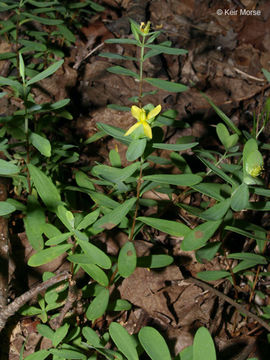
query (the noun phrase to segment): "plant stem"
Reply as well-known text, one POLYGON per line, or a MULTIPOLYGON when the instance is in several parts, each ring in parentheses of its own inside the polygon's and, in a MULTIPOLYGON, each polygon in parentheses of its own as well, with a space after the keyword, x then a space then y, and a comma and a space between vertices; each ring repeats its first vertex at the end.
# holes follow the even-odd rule
POLYGON ((129 241, 132 241, 133 239, 135 227, 136 221, 139 205, 140 192, 142 181, 142 171, 143 159, 141 159, 141 163, 140 170, 139 178, 137 183, 136 196, 137 200, 136 201, 136 206, 134 215, 133 220, 133 221, 129 238, 129 241))
MULTIPOLYGON (((221 157, 215 164, 215 166, 217 166, 225 159, 227 155, 227 151, 225 151, 225 152, 221 157)), ((210 169, 206 174, 207 177, 213 170, 210 169)))
POLYGON ((144 59, 143 61, 144 55, 144 49, 145 41, 145 37, 143 37, 142 40, 141 50, 140 57, 140 61, 139 78, 139 95, 138 99, 139 107, 142 107, 142 97, 143 79, 143 65, 144 59))

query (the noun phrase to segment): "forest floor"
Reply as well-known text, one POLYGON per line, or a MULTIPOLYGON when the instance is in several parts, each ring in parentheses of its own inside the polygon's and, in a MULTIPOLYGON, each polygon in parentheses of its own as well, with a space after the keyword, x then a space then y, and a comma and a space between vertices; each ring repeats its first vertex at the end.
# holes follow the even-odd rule
MULTIPOLYGON (((128 99, 138 94, 138 84, 131 78, 119 76, 105 71, 109 66, 124 63, 100 57, 98 53, 109 51, 130 56, 137 56, 134 46, 123 46, 103 43, 105 39, 130 36, 128 17, 134 18, 138 22, 150 20, 153 27, 162 26, 163 32, 159 41, 171 40, 174 47, 188 50, 188 54, 180 57, 167 55, 155 57, 146 63, 145 71, 149 76, 196 86, 180 94, 171 93, 161 90, 145 98, 144 103, 161 104, 163 110, 173 109, 178 112, 177 119, 181 125, 177 130, 168 130, 166 136, 170 144, 182 135, 190 135, 199 140, 201 145, 213 149, 218 148, 214 127, 220 120, 200 93, 201 90, 210 97, 236 125, 248 131, 252 128, 253 114, 259 114, 265 97, 270 96, 270 85, 266 82, 261 69, 270 69, 270 3, 266 0, 230 0, 156 0, 150 1, 107 0, 99 2, 106 8, 104 12, 93 17, 77 37, 76 46, 70 48, 63 67, 52 77, 42 81, 43 90, 36 93, 38 102, 56 101, 65 98, 71 98, 70 110, 74 118, 59 130, 66 134, 67 142, 73 138, 85 140, 97 132, 96 123, 101 122, 127 129, 133 124, 131 113, 108 109, 107 104, 132 105, 128 99), (244 9, 254 9, 256 13, 246 13, 244 9)), ((269 347, 264 333, 255 323, 239 322, 240 316, 221 294, 230 294, 230 286, 221 281, 214 284, 220 295, 203 288, 199 284, 185 282, 183 274, 188 273, 194 277, 198 271, 220 269, 220 261, 218 257, 206 264, 198 263, 194 255, 179 250, 179 240, 156 231, 155 237, 161 245, 165 244, 176 258, 176 264, 168 267, 163 271, 150 271, 140 268, 124 281, 119 289, 121 296, 133 303, 133 311, 122 314, 121 321, 131 333, 138 332, 143 325, 156 325, 169 341, 172 352, 177 354, 180 350, 191 344, 196 328, 206 325, 214 335, 220 359, 242 360, 255 356, 261 359, 269 359, 269 347)), ((10 360, 17 360, 23 342, 27 337, 26 352, 32 353, 40 339, 32 318, 19 321, 12 331, 10 341, 10 360)), ((123 160, 125 147, 114 140, 106 138, 98 141, 95 145, 89 144, 80 155, 80 162, 87 164, 97 161, 108 163, 108 152, 116 146, 123 160)), ((112 254, 117 254, 119 247, 125 240, 125 234, 112 232, 107 244, 112 254)), ((23 263, 21 277, 25 277, 20 287, 32 285, 40 275, 30 273, 23 263)), ((24 233, 20 233, 18 239, 24 259, 31 255, 24 233)), ((146 255, 150 247, 141 239, 136 239, 138 255, 146 255)), ((45 265, 37 271, 54 271, 60 263, 45 265)), ((131 61, 127 66, 132 70, 136 69, 137 64, 131 61)), ((191 161, 194 172, 199 169, 196 161, 191 161)), ((265 138, 269 138, 270 128, 264 131, 265 138)), ((4 64, 2 60, 0 70, 4 72, 4 64)), ((149 84, 144 90, 152 90, 149 84)), ((47 347, 44 341, 41 346, 47 347)), ((188 156, 192 159, 192 151, 188 156)), ((160 151, 159 156, 165 156, 160 151)))

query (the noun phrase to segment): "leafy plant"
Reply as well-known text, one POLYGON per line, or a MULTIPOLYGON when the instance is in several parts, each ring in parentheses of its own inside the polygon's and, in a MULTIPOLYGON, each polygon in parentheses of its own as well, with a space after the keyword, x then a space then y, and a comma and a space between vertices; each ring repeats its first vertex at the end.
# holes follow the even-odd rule
MULTIPOLYGON (((137 267, 160 269, 170 265, 175 259, 166 252, 138 257, 136 251, 136 236, 144 231, 154 243, 151 230, 156 229, 169 235, 183 238, 180 246, 182 251, 194 251, 198 262, 210 261, 219 255, 224 258, 226 266, 219 270, 199 272, 196 277, 204 281, 223 279, 231 282, 237 301, 240 280, 247 280, 250 288, 249 306, 253 308, 253 300, 259 280, 266 275, 268 230, 259 224, 240 218, 238 214, 249 211, 268 211, 270 191, 264 187, 264 151, 270 147, 258 139, 268 120, 267 104, 262 127, 251 134, 240 130, 208 97, 204 95, 223 122, 217 124, 216 130, 223 152, 213 151, 203 148, 191 137, 179 137, 175 144, 165 144, 165 126, 177 126, 176 113, 172 110, 162 111, 161 104, 145 104, 145 98, 149 93, 142 91, 146 82, 155 88, 173 92, 187 91, 188 87, 182 84, 148 77, 144 74, 144 62, 151 57, 163 54, 175 56, 186 54, 185 50, 172 48, 169 41, 157 43, 161 30, 152 31, 150 22, 140 25, 131 20, 133 38, 109 39, 106 43, 135 46, 139 51, 138 58, 111 53, 99 54, 114 61, 138 61, 138 73, 118 64, 108 68, 108 72, 133 78, 138 83, 138 95, 130 99, 132 104, 129 108, 136 121, 129 129, 98 123, 99 132, 85 142, 84 146, 108 135, 126 146, 126 167, 117 150, 110 150, 107 164, 96 163, 84 168, 79 166, 76 145, 48 136, 42 125, 51 117, 51 121, 59 116, 71 117, 70 113, 63 111, 69 100, 65 99, 52 104, 36 104, 31 88, 38 82, 52 75, 62 64, 64 60, 59 60, 46 68, 34 73, 25 64, 26 50, 17 44, 28 45, 19 40, 18 26, 29 21, 38 21, 32 9, 44 10, 39 23, 55 26, 71 40, 63 29, 64 9, 69 8, 68 16, 73 18, 75 9, 83 10, 87 4, 96 7, 89 1, 60 6, 59 2, 27 1, 16 3, 7 0, 1 9, 15 11, 10 24, 3 24, 4 32, 15 39, 17 52, 5 58, 11 60, 17 58, 18 79, 0 77, 0 84, 8 93, 21 99, 22 107, 13 114, 2 118, 3 125, 1 130, 2 144, 6 159, 0 161, 0 175, 11 178, 14 186, 14 198, 0 203, 0 211, 4 216, 17 211, 23 213, 25 230, 29 242, 35 251, 27 265, 34 267, 46 264, 62 255, 70 265, 69 274, 44 273, 45 295, 38 297, 38 307, 15 301, 4 309, 5 319, 22 305, 21 314, 39 317, 42 322, 37 329, 41 335, 51 340, 52 349, 38 351, 28 356, 26 360, 45 359, 50 356, 54 359, 95 359, 100 358, 137 360, 144 353, 153 360, 173 359, 165 339, 155 328, 148 326, 142 327, 138 334, 130 335, 120 323, 113 320, 106 329, 98 334, 96 324, 110 311, 117 313, 130 310, 133 305, 121 298, 112 300, 111 288, 133 274, 137 267), (128 238, 116 257, 108 254, 97 237, 113 229, 125 233, 128 238), (193 173, 192 166, 179 152, 191 149, 204 166, 204 171, 193 173), (236 235, 249 240, 248 248, 241 252, 231 249, 226 242, 228 236, 236 239, 236 235), (172 205, 178 209, 184 222, 166 219, 166 209, 172 205), (167 202, 142 197, 148 190, 167 195, 167 202), (80 270, 85 273, 89 281, 79 289, 76 283, 76 276, 80 270), (185 200, 199 193, 204 199, 200 206, 193 206, 185 200), (79 192, 89 200, 84 208, 71 197, 79 192), (72 171, 67 169, 72 185, 61 174, 64 164, 73 163, 72 171), (174 174, 155 165, 165 164, 178 169, 174 174), (168 151, 169 155, 167 159, 157 156, 159 150, 168 151), (153 206, 152 216, 145 216, 145 210, 153 206), (190 220, 195 218, 197 224, 189 227, 190 220), (23 11, 29 6, 32 12, 23 11)), ((196 332, 193 345, 181 351, 174 360, 216 359, 215 345, 208 330, 202 326, 196 332)), ((256 317, 268 331, 269 307, 263 309, 265 320, 256 317)), ((109 107, 119 109, 118 104, 109 107)))

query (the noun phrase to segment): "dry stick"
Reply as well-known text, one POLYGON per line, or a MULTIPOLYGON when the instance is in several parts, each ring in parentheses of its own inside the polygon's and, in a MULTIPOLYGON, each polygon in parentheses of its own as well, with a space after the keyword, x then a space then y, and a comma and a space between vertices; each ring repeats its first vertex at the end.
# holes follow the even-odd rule
POLYGON ((262 326, 270 332, 270 325, 266 323, 266 322, 256 315, 247 310, 241 305, 236 302, 230 298, 206 283, 198 279, 190 277, 184 280, 185 281, 196 284, 198 286, 203 288, 204 290, 209 291, 213 293, 230 304, 234 307, 240 312, 251 318, 262 326))
POLYGON ((35 286, 31 289, 15 299, 12 303, 7 306, 3 308, 0 314, 0 332, 3 329, 9 317, 13 315, 25 304, 39 293, 44 290, 45 290, 51 286, 69 278, 70 274, 67 272, 63 272, 46 281, 35 286))

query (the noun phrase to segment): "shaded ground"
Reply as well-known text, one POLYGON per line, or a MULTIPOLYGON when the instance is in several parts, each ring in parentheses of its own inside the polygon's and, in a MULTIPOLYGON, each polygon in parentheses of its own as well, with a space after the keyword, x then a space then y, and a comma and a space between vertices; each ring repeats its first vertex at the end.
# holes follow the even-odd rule
MULTIPOLYGON (((163 110, 172 108, 178 111, 178 119, 183 125, 183 129, 167 131, 167 141, 172 144, 181 135, 192 135, 208 148, 218 146, 210 128, 220 121, 201 96, 198 90, 204 91, 238 125, 247 130, 251 128, 253 115, 260 112, 265 97, 270 95, 269 86, 262 75, 261 68, 270 69, 270 5, 268 1, 244 0, 240 1, 164 0, 148 1, 109 0, 101 2, 108 10, 90 20, 89 26, 84 27, 75 47, 70 50, 70 57, 66 58, 64 67, 51 79, 42 81, 43 91, 36 93, 40 102, 49 101, 48 94, 55 100, 71 97, 71 110, 75 116, 73 122, 60 129, 71 139, 75 130, 77 138, 86 139, 97 131, 95 122, 102 122, 127 129, 133 122, 131 114, 107 109, 106 105, 112 103, 130 106, 129 97, 137 95, 138 85, 133 79, 121 77, 107 72, 106 68, 113 64, 122 64, 98 56, 101 50, 132 56, 136 55, 136 50, 132 46, 104 45, 103 41, 107 38, 125 36, 129 33, 128 16, 138 21, 150 20, 154 27, 162 24, 164 31, 159 41, 171 40, 174 46, 188 50, 188 56, 175 57, 167 55, 156 57, 147 63, 145 69, 147 75, 195 86, 185 93, 172 94, 161 91, 144 99, 146 103, 161 104, 163 110), (240 15, 240 9, 260 10, 260 15, 240 15), (238 10, 237 15, 226 15, 225 10, 238 10), (223 10, 223 14, 218 16, 218 9, 223 10), (185 122, 191 126, 185 129, 185 122)), ((239 323, 240 317, 223 299, 197 285, 185 282, 183 274, 193 275, 205 269, 218 270, 222 265, 219 258, 207 264, 199 264, 191 253, 186 254, 179 250, 180 239, 168 239, 165 234, 157 232, 152 235, 161 247, 175 256, 176 264, 159 273, 139 268, 115 290, 134 305, 132 312, 121 314, 121 321, 131 333, 138 332, 143 325, 154 325, 169 338, 171 350, 176 353, 192 343, 193 335, 199 326, 207 326, 214 335, 220 359, 246 359, 255 355, 260 359, 267 359, 267 342, 253 321, 239 323)), ((32 322, 24 318, 13 330, 11 337, 10 359, 17 359, 23 340, 29 335, 25 351, 32 352, 40 338, 32 322)), ((80 158, 81 163, 90 163, 94 160, 106 161, 109 150, 115 147, 116 140, 100 140, 95 147, 87 146, 80 158)), ((125 241, 125 235, 111 233, 106 240, 109 254, 117 254, 119 248, 125 241)), ((148 242, 138 238, 137 251, 139 256, 147 254, 150 246, 148 242)), ((231 292, 229 285, 221 282, 215 285, 224 294, 231 292)), ((22 252, 28 246, 25 237, 22 233, 20 237, 22 252)), ((126 64, 132 71, 137 69, 135 63, 126 64)), ((118 143, 120 155, 126 149, 118 143)), ((27 281, 32 283, 38 276, 31 274, 34 278, 27 281)), ((40 271, 53 271, 45 266, 40 271)), ((151 90, 150 85, 146 85, 145 91, 151 90)), ((269 128, 265 133, 265 137, 269 136, 269 128)), ((56 269, 60 264, 52 264, 56 269)), ((193 162, 195 172, 197 164, 193 162)), ((42 346, 49 346, 43 341, 42 346)))

